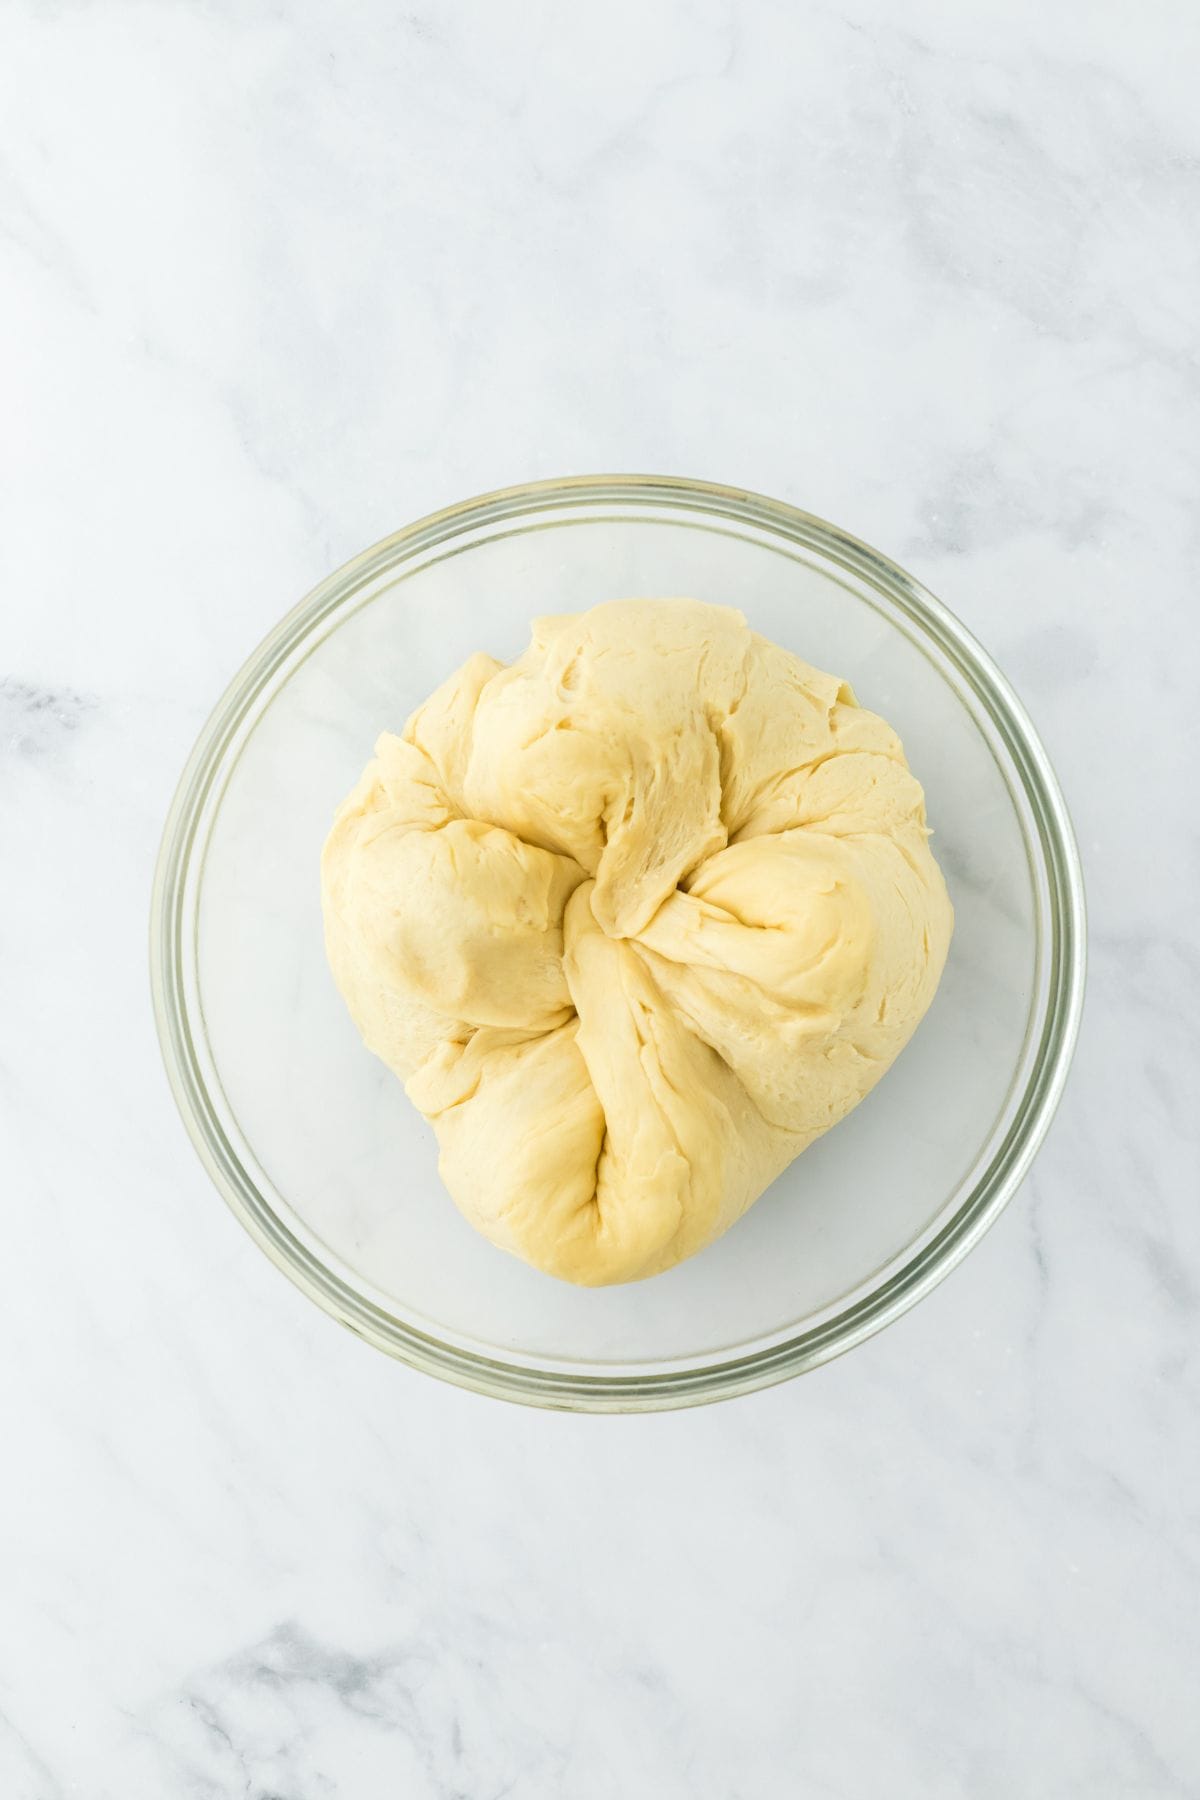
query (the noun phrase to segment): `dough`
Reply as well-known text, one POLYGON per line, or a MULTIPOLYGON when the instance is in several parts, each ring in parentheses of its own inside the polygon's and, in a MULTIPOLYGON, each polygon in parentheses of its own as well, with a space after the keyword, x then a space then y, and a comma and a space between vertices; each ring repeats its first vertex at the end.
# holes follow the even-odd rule
POLYGON ((752 632, 737 611, 684 599, 618 601, 533 623, 531 647, 510 667, 476 654, 414 713, 400 736, 381 735, 374 759, 339 810, 322 859, 327 950, 335 979, 367 1044, 398 1076, 439 1137, 441 1176, 464 1215, 494 1243, 555 1276, 591 1286, 639 1279, 667 1269, 723 1234, 799 1152, 848 1113, 891 1065, 933 999, 952 932, 952 908, 928 843, 923 794, 889 725, 858 705, 850 688, 752 632))

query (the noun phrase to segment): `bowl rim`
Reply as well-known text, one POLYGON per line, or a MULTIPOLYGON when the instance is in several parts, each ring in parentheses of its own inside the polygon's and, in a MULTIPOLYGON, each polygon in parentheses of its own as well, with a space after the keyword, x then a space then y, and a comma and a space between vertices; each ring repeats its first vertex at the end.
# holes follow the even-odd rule
POLYGON ((1086 920, 1082 869, 1070 818, 1052 766, 1025 709, 990 656, 947 607, 889 557, 816 515, 750 490, 686 478, 642 474, 577 476, 523 483, 474 497, 420 518, 365 550, 331 573, 294 606, 243 663, 207 719, 182 772, 165 821, 151 892, 150 977, 156 1027, 171 1092, 199 1157, 231 1210, 270 1258, 308 1297, 367 1342, 416 1368, 489 1396, 563 1410, 599 1412, 649 1411, 706 1403, 770 1386, 831 1360, 896 1320, 956 1267, 1009 1203, 1046 1135, 1063 1091, 1078 1034, 1085 988, 1086 920), (1044 1024, 1007 1131, 991 1160, 953 1215, 881 1283, 819 1323, 783 1340, 719 1361, 649 1372, 592 1374, 562 1369, 541 1370, 462 1348, 406 1324, 349 1285, 291 1232, 256 1186, 224 1133, 197 1061, 183 980, 184 899, 195 836, 230 742, 274 672, 323 619, 374 576, 427 549, 500 520, 563 506, 617 504, 696 511, 766 530, 821 554, 884 592, 965 678, 1005 744, 1031 812, 1048 892, 1047 990, 1044 1024))

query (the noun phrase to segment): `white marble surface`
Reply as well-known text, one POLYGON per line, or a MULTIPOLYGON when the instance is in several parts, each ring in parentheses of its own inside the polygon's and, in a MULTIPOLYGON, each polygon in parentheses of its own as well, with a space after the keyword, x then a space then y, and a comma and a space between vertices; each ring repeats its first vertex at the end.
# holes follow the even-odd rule
POLYGON ((1192 79, 1200 33, 1188 0, 1064 7, 984 0, 794 6, 760 0, 333 7, 9 0, 0 12, 0 326, 5 354, 0 547, 0 1145, 5 1206, 0 1361, 7 1470, 0 1485, 0 1792, 6 1800, 394 1800, 546 1796, 721 1800, 1200 1794, 1197 1142, 1196 737, 1200 126, 1192 79), (600 1421, 523 1412, 448 1389, 391 1364, 333 1326, 265 1262, 209 1187, 170 1105, 149 1015, 145 943, 151 861, 176 772, 212 700, 252 644, 315 578, 394 527, 446 501, 529 476, 627 467, 697 474, 776 492, 840 522, 908 563, 970 623, 1016 680, 1059 766, 1086 860, 1093 925, 1090 1003, 1070 1091, 1032 1179, 967 1265, 899 1325, 819 1374, 742 1402, 680 1415, 600 1421))

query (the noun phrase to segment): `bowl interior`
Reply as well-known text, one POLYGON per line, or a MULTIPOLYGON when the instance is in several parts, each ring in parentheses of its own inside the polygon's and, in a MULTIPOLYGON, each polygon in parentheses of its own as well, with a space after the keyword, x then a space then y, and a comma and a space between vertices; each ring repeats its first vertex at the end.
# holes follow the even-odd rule
POLYGON ((403 1329, 514 1367, 635 1375, 725 1362, 791 1339, 876 1289, 956 1212, 997 1150, 1028 1073, 1039 1001, 1043 903, 1036 837, 1008 749, 960 668, 888 593, 888 579, 845 568, 835 556, 701 507, 579 504, 540 507, 399 550, 355 577, 269 668, 261 658, 248 700, 218 753, 187 859, 181 935, 188 1027, 201 1078, 224 1140, 268 1209, 312 1258, 403 1329), (841 677, 897 728, 927 796, 934 841, 956 908, 956 934, 936 1004, 891 1073, 849 1118, 802 1155, 725 1238, 679 1268, 645 1283, 599 1291, 574 1290, 519 1264, 475 1235, 438 1181, 435 1138, 391 1075, 365 1051, 330 979, 322 947, 317 858, 335 807, 361 770, 381 728, 399 729, 411 709, 475 649, 509 660, 526 645, 530 618, 621 596, 677 594, 739 606, 756 629, 841 677))

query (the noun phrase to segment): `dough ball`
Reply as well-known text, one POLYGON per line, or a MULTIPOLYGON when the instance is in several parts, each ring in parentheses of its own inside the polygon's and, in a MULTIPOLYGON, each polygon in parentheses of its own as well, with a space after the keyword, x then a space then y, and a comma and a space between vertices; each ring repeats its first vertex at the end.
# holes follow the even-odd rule
POLYGON ((809 1143, 848 1113, 892 1064, 931 1003, 952 937, 952 908, 929 846, 923 795, 891 727, 857 703, 850 687, 753 633, 735 610, 683 599, 618 601, 534 623, 530 648, 510 667, 476 655, 415 713, 400 736, 384 733, 368 768, 339 811, 321 861, 326 940, 332 971, 367 1045, 396 1072, 439 1136, 441 1176, 464 1215, 496 1244, 555 1276, 590 1286, 639 1279, 664 1270, 718 1238, 809 1143))

